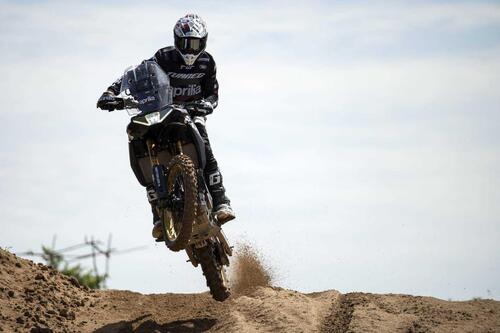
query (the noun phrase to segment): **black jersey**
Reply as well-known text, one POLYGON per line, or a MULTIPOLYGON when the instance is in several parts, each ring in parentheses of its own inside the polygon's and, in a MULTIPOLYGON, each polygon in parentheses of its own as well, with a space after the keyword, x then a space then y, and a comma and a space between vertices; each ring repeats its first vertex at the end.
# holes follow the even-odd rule
MULTIPOLYGON (((195 101, 204 99, 212 103, 214 109, 217 105, 218 101, 218 83, 216 77, 216 64, 211 55, 205 51, 201 53, 193 65, 186 65, 183 59, 178 52, 172 45, 158 50, 151 60, 156 61, 169 77, 172 88, 173 101, 182 103, 195 101)), ((119 95, 121 83, 121 77, 107 89, 114 94, 119 95)))

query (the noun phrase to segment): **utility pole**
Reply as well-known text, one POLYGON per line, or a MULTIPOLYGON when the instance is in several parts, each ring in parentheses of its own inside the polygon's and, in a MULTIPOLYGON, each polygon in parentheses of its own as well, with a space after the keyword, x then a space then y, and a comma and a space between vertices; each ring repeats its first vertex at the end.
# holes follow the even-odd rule
MULTIPOLYGON (((133 252, 147 248, 147 246, 139 246, 121 250, 112 248, 112 234, 108 234, 107 245, 105 249, 101 247, 102 242, 92 236, 90 238, 84 237, 84 242, 60 249, 56 251, 56 235, 53 236, 52 241, 51 248, 47 249, 42 246, 42 252, 35 252, 30 250, 22 253, 17 253, 22 256, 26 256, 41 257, 48 265, 57 265, 62 262, 66 264, 74 262, 80 262, 86 259, 92 258, 92 267, 91 271, 94 277, 98 278, 103 276, 101 288, 106 288, 106 280, 109 275, 111 255, 118 255, 133 252), (99 273, 98 256, 104 256, 105 260, 104 265, 105 273, 101 276, 99 273), (73 253, 76 251, 80 251, 82 249, 88 249, 82 254, 73 253)), ((59 269, 59 267, 55 267, 54 268, 59 269)))

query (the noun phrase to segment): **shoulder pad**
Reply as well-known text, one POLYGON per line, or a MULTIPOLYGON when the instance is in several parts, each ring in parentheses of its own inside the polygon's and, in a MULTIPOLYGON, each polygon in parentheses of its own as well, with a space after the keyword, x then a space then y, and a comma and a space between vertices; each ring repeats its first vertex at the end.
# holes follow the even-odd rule
POLYGON ((169 46, 162 48, 157 51, 156 54, 157 55, 164 55, 170 53, 175 50, 175 47, 173 46, 169 46))
POLYGON ((208 52, 204 51, 198 58, 197 60, 203 62, 210 62, 212 58, 212 57, 208 52))
POLYGON ((175 47, 173 46, 168 46, 166 47, 165 47, 159 50, 159 52, 166 52, 170 51, 175 50, 175 47))

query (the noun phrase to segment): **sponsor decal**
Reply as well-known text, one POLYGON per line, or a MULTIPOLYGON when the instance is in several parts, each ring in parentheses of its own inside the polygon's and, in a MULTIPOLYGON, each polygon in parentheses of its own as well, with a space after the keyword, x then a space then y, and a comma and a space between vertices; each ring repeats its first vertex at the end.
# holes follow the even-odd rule
POLYGON ((183 69, 191 69, 195 66, 193 65, 181 65, 180 68, 183 69))
POLYGON ((220 183, 221 183, 221 174, 218 172, 214 173, 209 175, 209 185, 211 186, 216 185, 220 183))
POLYGON ((192 84, 185 87, 173 87, 172 89, 172 93, 173 97, 180 96, 194 96, 200 94, 202 90, 200 85, 192 84))
POLYGON ((199 68, 205 70, 203 69, 207 69, 207 65, 201 64, 200 63, 199 68))
POLYGON ((169 77, 179 79, 197 79, 201 78, 205 76, 205 73, 178 73, 170 72, 168 73, 169 77))
POLYGON ((149 96, 145 98, 138 101, 139 104, 144 104, 148 102, 156 100, 157 99, 153 96, 149 96))
POLYGON ((158 196, 154 188, 150 188, 152 189, 147 190, 147 194, 148 200, 149 202, 153 202, 157 200, 158 198, 158 196))

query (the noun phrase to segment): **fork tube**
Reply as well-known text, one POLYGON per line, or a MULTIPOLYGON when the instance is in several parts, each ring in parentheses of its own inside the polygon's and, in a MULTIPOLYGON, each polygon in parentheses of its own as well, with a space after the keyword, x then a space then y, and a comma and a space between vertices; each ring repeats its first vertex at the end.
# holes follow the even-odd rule
POLYGON ((176 143, 176 146, 179 154, 183 154, 182 145, 181 141, 179 139, 176 143))
POLYGON ((150 159, 151 165, 158 165, 159 163, 156 150, 156 145, 154 141, 155 140, 149 139, 146 142, 150 159))

